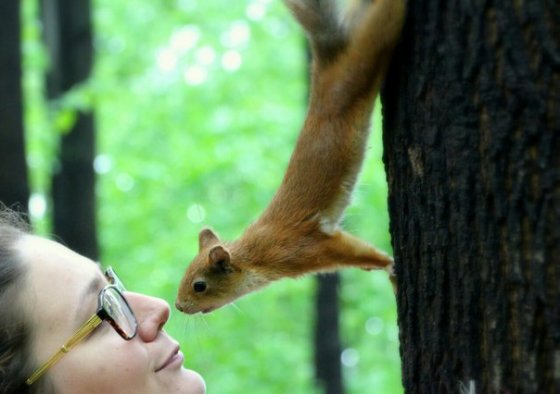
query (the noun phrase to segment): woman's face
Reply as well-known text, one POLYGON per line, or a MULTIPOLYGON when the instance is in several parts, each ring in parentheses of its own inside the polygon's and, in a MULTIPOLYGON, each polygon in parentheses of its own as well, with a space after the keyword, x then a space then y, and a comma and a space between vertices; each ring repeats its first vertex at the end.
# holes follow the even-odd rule
MULTIPOLYGON (((124 340, 106 321, 67 354, 47 372, 58 393, 177 393, 200 394, 205 392, 204 380, 195 372, 182 367, 182 353, 177 353, 178 344, 161 329, 169 317, 169 306, 162 300, 131 292, 125 292, 125 296, 136 316, 138 323, 138 331, 136 337, 129 341, 124 340)), ((18 245, 24 264, 28 265, 28 275, 21 294, 25 294, 24 309, 34 328, 32 350, 38 364, 42 364, 66 342, 87 319, 96 312, 99 291, 108 284, 99 266, 90 260, 73 252, 60 244, 36 236, 24 236, 18 245)))

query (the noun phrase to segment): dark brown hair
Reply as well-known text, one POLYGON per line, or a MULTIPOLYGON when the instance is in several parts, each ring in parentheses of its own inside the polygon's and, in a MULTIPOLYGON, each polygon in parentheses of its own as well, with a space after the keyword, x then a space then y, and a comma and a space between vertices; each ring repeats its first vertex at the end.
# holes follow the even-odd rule
POLYGON ((44 392, 44 386, 47 382, 29 387, 25 383, 26 378, 31 374, 33 369, 30 345, 30 327, 22 310, 20 302, 25 273, 25 266, 22 262, 15 247, 18 240, 30 231, 28 226, 22 215, 6 208, 0 202, 0 352, 0 394, 22 394, 44 392))

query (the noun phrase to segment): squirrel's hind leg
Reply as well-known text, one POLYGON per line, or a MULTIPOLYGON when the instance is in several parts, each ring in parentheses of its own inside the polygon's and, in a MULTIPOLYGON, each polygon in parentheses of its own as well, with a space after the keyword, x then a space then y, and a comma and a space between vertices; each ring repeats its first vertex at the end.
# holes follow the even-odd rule
POLYGON ((327 264, 334 267, 356 267, 366 270, 383 269, 387 272, 395 293, 396 293, 396 279, 393 268, 394 262, 390 256, 357 237, 345 231, 339 230, 330 236, 327 240, 323 241, 323 258, 328 262, 327 264))
POLYGON ((352 266, 370 270, 373 269, 390 269, 393 263, 393 259, 385 253, 379 250, 357 237, 345 231, 339 230, 332 234, 328 239, 324 241, 324 251, 328 259, 340 266, 352 266))

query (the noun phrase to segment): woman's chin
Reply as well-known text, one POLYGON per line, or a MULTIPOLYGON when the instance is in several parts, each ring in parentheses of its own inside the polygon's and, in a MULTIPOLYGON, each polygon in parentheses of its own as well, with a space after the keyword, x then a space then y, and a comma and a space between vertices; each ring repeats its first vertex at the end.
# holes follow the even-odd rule
POLYGON ((184 385, 185 390, 181 393, 190 394, 205 394, 206 390, 206 386, 204 380, 200 374, 190 369, 182 368, 182 381, 184 385))

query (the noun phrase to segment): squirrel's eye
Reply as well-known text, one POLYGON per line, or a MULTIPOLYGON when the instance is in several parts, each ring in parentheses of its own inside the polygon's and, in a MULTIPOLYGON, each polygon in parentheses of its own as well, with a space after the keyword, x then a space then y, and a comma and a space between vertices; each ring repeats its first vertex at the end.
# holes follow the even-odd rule
POLYGON ((200 293, 204 292, 206 290, 207 286, 206 282, 202 281, 196 281, 198 282, 194 282, 193 287, 194 291, 200 293))

